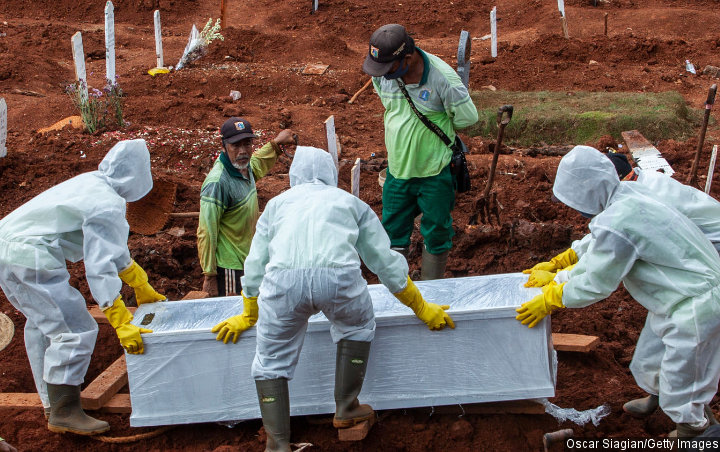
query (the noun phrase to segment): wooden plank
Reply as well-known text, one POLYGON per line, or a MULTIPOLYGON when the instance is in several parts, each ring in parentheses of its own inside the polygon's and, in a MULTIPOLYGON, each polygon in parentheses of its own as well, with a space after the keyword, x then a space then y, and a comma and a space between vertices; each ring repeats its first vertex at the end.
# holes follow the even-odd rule
POLYGON ((554 347, 556 351, 587 352, 594 350, 598 345, 600 341, 598 337, 592 336, 574 334, 554 333, 552 335, 554 347))
POLYGON ((546 412, 544 406, 536 402, 529 400, 518 400, 511 401, 484 403, 453 405, 434 407, 434 413, 443 414, 459 415, 468 414, 542 414, 546 412))
POLYGON ((87 410, 97 410, 103 407, 128 381, 125 358, 124 354, 112 364, 81 392, 81 400, 83 408, 87 410))
POLYGON ((371 428, 375 423, 375 415, 370 420, 362 422, 354 426, 348 428, 344 428, 338 429, 338 439, 341 441, 360 441, 364 439, 368 434, 371 428))
POLYGON ((190 291, 181 299, 183 300, 202 299, 210 297, 208 296, 210 295, 206 292, 202 291, 190 291))
POLYGON ((124 414, 128 414, 132 412, 130 396, 129 394, 115 394, 100 410, 101 412, 114 413, 124 414))
MULTIPOLYGON (((96 321, 99 324, 107 324, 108 320, 102 311, 99 306, 91 306, 88 310, 91 315, 96 321)), ((126 307, 130 312, 134 314, 136 307, 126 307)))
POLYGON ((0 393, 0 408, 44 408, 38 394, 34 393, 0 393))
POLYGON ((635 130, 621 132, 621 134, 627 145, 636 163, 641 169, 651 171, 661 171, 669 176, 673 175, 674 171, 666 160, 662 156, 659 150, 652 145, 639 131, 635 130))

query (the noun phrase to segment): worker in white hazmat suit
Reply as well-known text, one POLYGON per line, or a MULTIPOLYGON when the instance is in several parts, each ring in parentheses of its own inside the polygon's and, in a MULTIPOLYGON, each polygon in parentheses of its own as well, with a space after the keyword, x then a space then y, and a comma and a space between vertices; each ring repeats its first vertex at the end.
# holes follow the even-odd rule
POLYGON ((555 309, 584 307, 608 297, 622 282, 632 297, 649 310, 646 324, 641 333, 630 368, 639 386, 651 394, 658 395, 660 407, 677 424, 677 436, 686 437, 699 435, 715 420, 706 413, 706 406, 715 394, 720 376, 720 274, 720 258, 716 250, 695 224, 679 211, 636 190, 622 188, 612 163, 596 149, 577 146, 561 160, 552 192, 562 203, 594 219, 590 222, 591 239, 585 252, 576 263, 569 281, 561 284, 553 282, 543 287, 543 293, 519 307, 517 319, 531 328, 555 309))
POLYGON ((251 372, 255 379, 267 440, 267 451, 289 451, 290 423, 288 380, 292 378, 302 346, 309 316, 322 311, 331 323, 331 336, 337 347, 335 386, 336 411, 333 422, 335 428, 345 428, 374 417, 371 406, 359 404, 357 397, 361 390, 375 328, 374 313, 366 282, 361 275, 361 260, 400 301, 412 308, 417 315, 432 331, 455 326, 445 310, 450 307, 426 302, 413 282, 409 279, 407 262, 402 255, 390 249, 390 241, 377 216, 366 203, 337 187, 337 170, 329 153, 310 147, 298 147, 289 172, 291 189, 270 200, 258 221, 242 280, 245 312, 214 326, 218 340, 236 339, 240 333, 251 326, 257 318, 257 349, 251 372))
POLYGON ((98 330, 97 324, 88 311, 82 294, 70 285, 65 261, 84 261, 86 277, 91 293, 115 329, 122 345, 130 353, 143 353, 141 334, 150 331, 131 325, 132 316, 125 307, 120 294, 122 280, 134 288, 138 304, 165 299, 149 285, 147 276, 140 266, 131 259, 127 244, 129 227, 125 217, 126 203, 138 200, 150 191, 152 184, 149 153, 144 140, 119 141, 100 163, 98 170, 79 175, 41 193, 0 220, 0 286, 10 302, 27 317, 25 329, 25 343, 36 386, 48 418, 48 428, 52 431, 90 435, 108 431, 109 424, 86 415, 80 405, 80 388, 90 361, 98 330))
MULTIPOLYGON (((720 254, 720 202, 703 192, 656 171, 646 171, 631 167, 626 158, 620 154, 606 154, 612 162, 621 181, 620 186, 622 190, 633 190, 668 205, 688 217, 705 235, 720 254)), ((582 239, 574 241, 569 249, 558 255, 549 262, 542 262, 523 272, 530 275, 525 287, 541 287, 553 280, 559 283, 568 281, 569 273, 577 259, 587 250, 592 238, 591 234, 586 234, 582 239)), ((594 148, 587 146, 576 146, 575 149, 585 149, 599 152, 594 148)))

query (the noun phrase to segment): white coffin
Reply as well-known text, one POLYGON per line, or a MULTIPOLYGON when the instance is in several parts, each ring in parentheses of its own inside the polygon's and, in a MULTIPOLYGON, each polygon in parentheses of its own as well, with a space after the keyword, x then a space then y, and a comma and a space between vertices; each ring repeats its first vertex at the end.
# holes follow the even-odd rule
MULTIPOLYGON (((515 308, 541 291, 522 287, 528 276, 520 274, 506 274, 416 282, 427 301, 450 305, 456 328, 433 333, 381 285, 368 286, 374 305, 377 327, 360 400, 373 406, 376 410, 554 397, 556 359, 552 345, 549 317, 530 330, 515 320, 515 308)), ((148 304, 138 307, 133 323, 154 330, 152 334, 144 334, 145 354, 126 355, 132 408, 131 426, 143 426, 241 420, 260 418, 255 386, 250 371, 256 344, 254 328, 245 332, 235 345, 218 342, 210 331, 213 325, 242 311, 242 300, 239 296, 148 304)), ((311 318, 294 379, 289 382, 291 415, 314 415, 334 412, 333 394, 336 347, 332 342, 327 319, 320 313, 311 318)))

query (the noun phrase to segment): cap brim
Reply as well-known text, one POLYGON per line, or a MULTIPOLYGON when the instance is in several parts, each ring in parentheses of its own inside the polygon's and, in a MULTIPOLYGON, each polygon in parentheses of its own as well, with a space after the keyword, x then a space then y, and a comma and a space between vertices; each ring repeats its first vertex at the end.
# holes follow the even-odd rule
POLYGON ((376 61, 368 54, 363 64, 363 71, 369 75, 375 77, 379 77, 384 75, 388 73, 392 67, 394 61, 386 63, 381 63, 376 61))
POLYGON ((227 143, 234 144, 244 139, 251 138, 257 138, 256 134, 250 133, 242 133, 233 136, 224 140, 227 143))

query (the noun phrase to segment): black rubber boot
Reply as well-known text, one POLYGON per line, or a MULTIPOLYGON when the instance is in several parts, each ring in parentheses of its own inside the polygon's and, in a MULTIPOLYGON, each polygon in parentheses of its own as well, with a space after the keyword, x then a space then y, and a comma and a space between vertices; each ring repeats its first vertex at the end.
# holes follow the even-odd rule
POLYGON ((374 410, 368 405, 359 403, 357 398, 363 385, 371 343, 362 341, 342 340, 337 344, 335 391, 336 411, 333 421, 334 428, 347 428, 370 419, 374 417, 374 410))
POLYGON ((267 438, 265 452, 290 452, 290 416, 288 382, 284 377, 279 379, 261 380, 255 380, 262 419, 267 438))
POLYGON ((70 432, 80 435, 94 435, 108 431, 111 427, 107 422, 88 416, 83 410, 81 406, 80 393, 80 386, 66 385, 56 385, 47 383, 49 401, 51 406, 48 421, 48 429, 53 432, 60 433, 70 432))
POLYGON ((659 397, 656 395, 648 395, 647 397, 631 400, 623 405, 623 410, 627 413, 635 417, 640 417, 638 418, 646 417, 654 413, 659 406, 659 397))
POLYGON ((423 246, 421 273, 421 280, 429 280, 442 279, 444 276, 449 250, 440 254, 430 254, 423 246))

